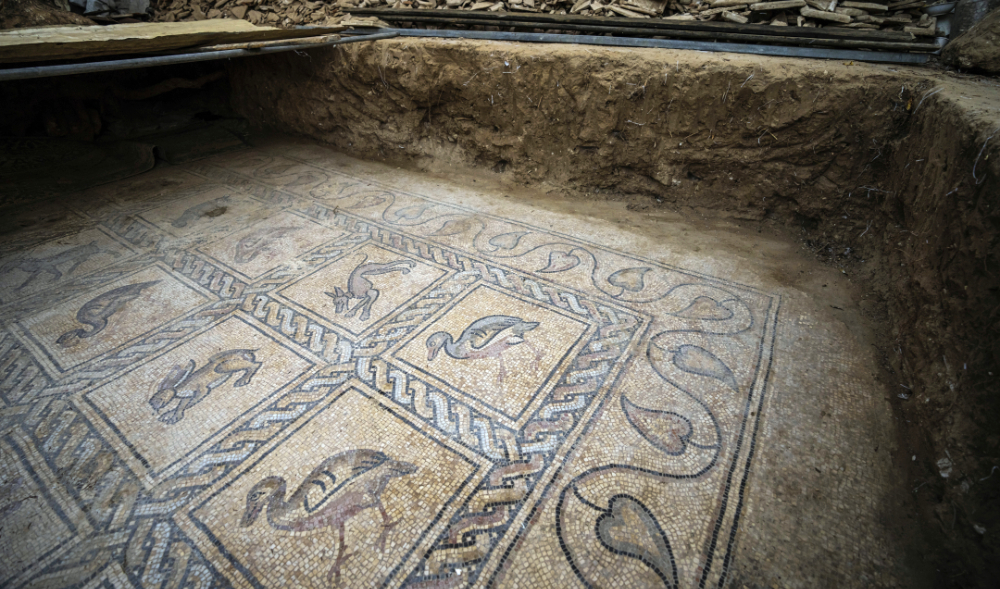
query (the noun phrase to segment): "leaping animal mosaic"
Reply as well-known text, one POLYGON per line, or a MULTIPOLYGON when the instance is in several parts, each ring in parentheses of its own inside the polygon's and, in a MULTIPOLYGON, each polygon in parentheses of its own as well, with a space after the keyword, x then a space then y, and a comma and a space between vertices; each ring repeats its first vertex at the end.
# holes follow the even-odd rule
POLYGON ((108 324, 108 319, 123 308, 127 303, 136 299, 147 289, 160 282, 160 280, 146 282, 127 285, 100 294, 81 306, 76 315, 76 320, 92 329, 81 328, 65 332, 57 339, 57 343, 64 347, 70 347, 77 344, 80 340, 93 337, 102 332, 108 324))
POLYGON ((444 331, 435 332, 427 339, 428 361, 433 361, 442 349, 448 356, 460 360, 486 358, 499 358, 500 367, 497 382, 502 383, 507 375, 502 353, 513 345, 524 344, 535 353, 535 369, 543 355, 523 337, 525 333, 538 327, 539 322, 529 322, 517 317, 501 315, 493 315, 478 319, 465 328, 456 342, 451 335, 444 331))
POLYGON ((6 275, 15 270, 19 270, 30 275, 14 291, 19 291, 25 288, 44 273, 50 274, 53 281, 59 279, 65 274, 71 274, 81 265, 93 256, 103 253, 109 253, 116 257, 120 254, 113 252, 104 252, 97 245, 97 241, 92 241, 88 244, 76 246, 50 256, 37 258, 31 257, 26 257, 15 260, 0 267, 0 274, 6 275), (70 264, 64 271, 59 270, 59 265, 70 264))
POLYGON ((375 545, 383 552, 388 532, 399 522, 391 520, 382 502, 381 496, 391 479, 413 474, 418 469, 414 464, 394 460, 382 452, 369 449, 357 449, 339 453, 324 460, 306 476, 302 484, 285 500, 286 480, 279 476, 266 477, 253 486, 247 495, 244 513, 239 524, 242 528, 252 526, 265 509, 267 523, 272 529, 299 532, 305 532, 325 528, 335 528, 338 535, 337 557, 327 575, 327 580, 339 586, 342 566, 351 555, 346 552, 345 527, 350 519, 371 508, 377 508, 382 516, 382 531, 375 545))
POLYGON ((213 390, 226 382, 235 374, 243 373, 234 383, 233 388, 247 386, 262 364, 255 359, 255 350, 241 349, 232 349, 215 354, 199 369, 195 371, 196 363, 192 358, 185 366, 175 365, 158 385, 154 394, 149 400, 149 404, 158 414, 159 421, 169 424, 174 424, 184 418, 185 411, 205 399, 213 390))
POLYGON ((323 293, 334 300, 336 313, 351 319, 360 310, 359 320, 364 321, 369 320, 372 306, 380 296, 380 292, 367 277, 394 272, 399 272, 405 275, 415 266, 415 262, 408 260, 398 260, 387 263, 366 263, 367 255, 362 261, 351 273, 347 282, 346 291, 336 286, 334 293, 327 292, 323 293), (350 307, 351 300, 360 300, 354 307, 350 307))
POLYGON ((230 203, 231 195, 221 197, 197 204, 187 209, 170 224, 176 228, 185 228, 191 223, 202 217, 207 217, 212 218, 220 216, 226 212, 230 203))
POLYGON ((288 234, 298 231, 301 228, 295 227, 275 227, 271 228, 262 228, 251 233, 239 240, 235 246, 234 259, 235 263, 250 263, 262 253, 270 252, 274 242, 288 234))

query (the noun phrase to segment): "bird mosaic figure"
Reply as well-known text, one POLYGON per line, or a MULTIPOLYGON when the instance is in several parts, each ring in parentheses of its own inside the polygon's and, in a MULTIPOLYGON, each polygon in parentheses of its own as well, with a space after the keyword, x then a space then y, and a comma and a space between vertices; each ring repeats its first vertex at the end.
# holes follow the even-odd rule
POLYGON ((391 521, 380 498, 391 479, 412 474, 418 469, 414 464, 394 460, 382 452, 369 449, 357 449, 339 453, 324 460, 306 476, 304 482, 285 500, 286 482, 283 477, 269 476, 256 483, 247 494, 245 510, 239 525, 246 528, 252 525, 266 509, 266 520, 272 529, 303 532, 324 528, 336 529, 338 534, 337 557, 326 577, 336 586, 340 584, 342 566, 353 553, 346 553, 345 527, 348 520, 371 508, 377 508, 382 516, 382 531, 376 543, 379 550, 383 552, 387 534, 399 521, 391 521))
POLYGON ((452 358, 459 360, 486 358, 499 358, 500 366, 497 382, 502 383, 507 375, 502 353, 513 345, 524 344, 536 354, 534 365, 536 370, 542 354, 523 337, 525 333, 538 327, 539 322, 529 322, 517 317, 501 315, 492 315, 476 320, 464 329, 456 342, 451 335, 444 331, 435 332, 427 339, 428 361, 433 361, 442 349, 452 358))

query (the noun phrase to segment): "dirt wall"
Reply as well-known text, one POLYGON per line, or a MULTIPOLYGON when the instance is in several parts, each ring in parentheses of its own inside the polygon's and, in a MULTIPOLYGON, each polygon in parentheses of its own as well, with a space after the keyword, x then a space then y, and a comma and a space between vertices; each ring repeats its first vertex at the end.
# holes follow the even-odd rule
POLYGON ((997 81, 904 67, 690 52, 458 41, 401 39, 232 62, 234 108, 259 125, 318 138, 359 157, 403 162, 437 172, 453 166, 489 168, 516 183, 571 192, 582 198, 626 199, 632 208, 663 207, 720 215, 792 233, 823 260, 842 269, 846 279, 862 284, 860 306, 882 332, 878 351, 886 368, 887 393, 899 409, 907 444, 921 458, 897 457, 909 479, 926 482, 917 497, 927 533, 928 551, 945 584, 969 584, 995 566, 999 549, 993 535, 979 533, 974 526, 1000 530, 1000 477, 980 481, 1000 459, 1000 408, 993 374, 1000 375, 1000 260, 995 194, 1000 194, 1000 135, 1000 98, 997 81), (955 464, 949 479, 941 478, 936 460, 947 457, 955 464))

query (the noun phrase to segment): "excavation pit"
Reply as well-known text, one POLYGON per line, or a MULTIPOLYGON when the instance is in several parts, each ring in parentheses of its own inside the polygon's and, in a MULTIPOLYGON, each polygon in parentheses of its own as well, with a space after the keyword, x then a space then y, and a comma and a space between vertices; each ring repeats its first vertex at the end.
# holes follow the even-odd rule
POLYGON ((989 476, 997 443, 992 378, 998 264, 993 200, 1000 171, 993 135, 1000 122, 996 81, 899 66, 652 50, 401 39, 234 61, 227 66, 230 106, 255 126, 250 147, 173 165, 162 161, 146 173, 42 201, 7 202, 2 282, 3 481, 7 487, 3 545, 15 562, 0 583, 19 586, 33 582, 244 586, 545 587, 588 586, 929 586, 961 569, 971 585, 990 571, 997 514, 989 476))

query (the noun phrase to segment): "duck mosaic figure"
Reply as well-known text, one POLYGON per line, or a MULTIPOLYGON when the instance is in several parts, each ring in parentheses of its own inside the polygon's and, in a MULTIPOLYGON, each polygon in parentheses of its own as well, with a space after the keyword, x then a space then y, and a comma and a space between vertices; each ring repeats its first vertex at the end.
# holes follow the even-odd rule
POLYGON ((346 553, 345 527, 348 520, 370 508, 377 508, 382 516, 382 532, 376 543, 380 551, 384 550, 387 534, 399 521, 391 521, 381 500, 381 495, 391 479, 412 474, 418 469, 413 464, 392 459, 382 452, 368 449, 358 449, 339 453, 324 460, 307 476, 302 484, 285 500, 286 480, 279 476, 269 476, 256 483, 247 494, 245 510, 239 525, 246 528, 252 525, 266 509, 266 520, 272 529, 303 532, 329 527, 336 528, 338 535, 337 557, 326 577, 336 586, 340 584, 341 568, 346 560, 354 553, 346 553))
POLYGON ((517 317, 501 315, 493 315, 477 319, 464 329, 456 342, 451 335, 444 331, 435 332, 427 339, 428 361, 433 361, 442 349, 452 358, 459 360, 486 358, 499 358, 500 366, 497 382, 502 383, 507 375, 502 353, 510 347, 522 343, 534 351, 536 356, 534 364, 536 368, 542 356, 540 352, 524 339, 524 334, 538 327, 539 323, 526 321, 517 317))

